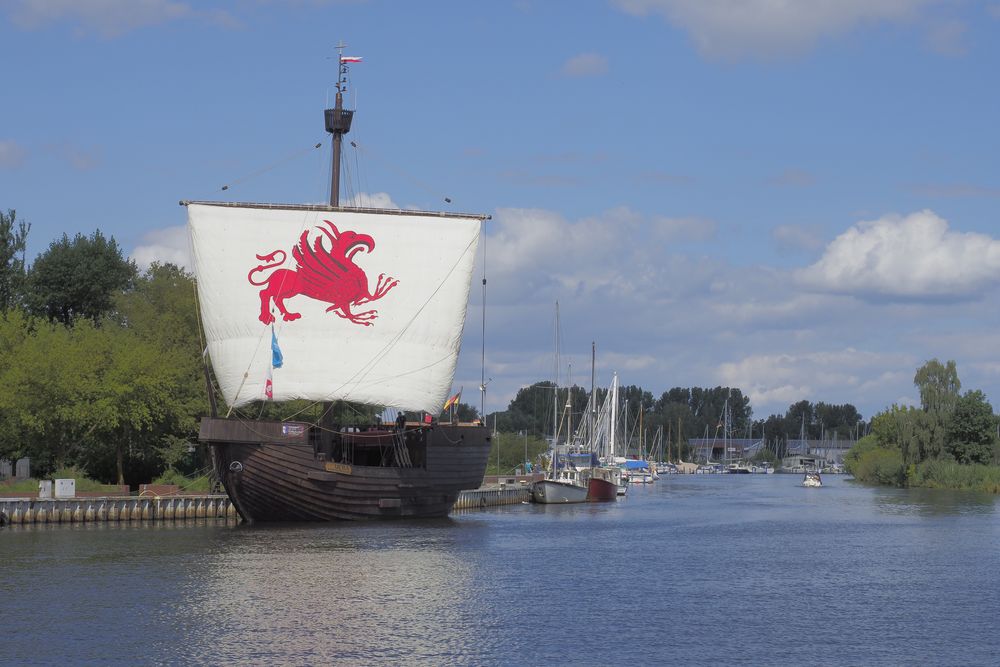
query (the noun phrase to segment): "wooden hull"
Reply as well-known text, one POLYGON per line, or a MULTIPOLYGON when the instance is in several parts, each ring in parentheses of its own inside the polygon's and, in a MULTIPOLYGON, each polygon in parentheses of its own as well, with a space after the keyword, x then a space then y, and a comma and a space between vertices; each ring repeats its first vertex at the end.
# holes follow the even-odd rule
POLYGON ((200 439, 212 446, 216 469, 229 497, 243 518, 249 522, 363 520, 444 517, 451 511, 460 491, 481 486, 491 444, 488 430, 481 426, 448 424, 408 429, 405 437, 408 465, 397 465, 392 456, 393 430, 379 430, 368 433, 324 433, 301 423, 251 422, 206 418, 202 423, 200 439))

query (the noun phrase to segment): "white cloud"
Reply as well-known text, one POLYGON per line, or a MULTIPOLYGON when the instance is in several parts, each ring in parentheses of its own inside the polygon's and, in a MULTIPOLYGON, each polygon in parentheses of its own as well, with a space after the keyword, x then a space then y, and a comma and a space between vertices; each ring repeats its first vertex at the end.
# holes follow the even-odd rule
POLYGON ((616 0, 616 4, 625 11, 635 15, 660 14, 669 22, 689 32, 699 51, 708 57, 730 59, 746 55, 765 57, 773 57, 807 50, 824 38, 845 32, 859 25, 882 21, 899 22, 915 18, 921 9, 940 0, 616 0))
POLYGON ((571 222, 553 212, 536 209, 500 209, 491 224, 496 229, 489 240, 489 271, 522 276, 551 276, 562 282, 572 282, 574 277, 588 277, 592 281, 598 281, 610 271, 617 272, 616 255, 607 256, 606 252, 622 246, 622 238, 617 235, 614 227, 619 226, 619 233, 628 235, 626 230, 635 229, 637 216, 626 209, 620 209, 597 217, 571 222), (606 256, 611 262, 597 261, 606 256))
POLYGON ((566 61, 562 67, 561 72, 564 76, 575 77, 582 77, 602 75, 608 73, 608 63, 606 57, 602 55, 594 53, 584 53, 575 56, 566 61))
POLYGON ((819 316, 825 310, 836 306, 831 299, 818 298, 814 295, 797 293, 786 293, 776 288, 785 280, 779 272, 772 271, 769 280, 758 279, 753 281, 757 288, 764 291, 763 295, 754 295, 747 297, 742 293, 747 290, 737 290, 735 286, 706 304, 706 309, 714 313, 716 317, 729 322, 736 322, 741 324, 762 326, 779 324, 783 327, 799 325, 809 318, 819 316))
POLYGON ((790 404, 803 399, 817 402, 858 404, 887 387, 898 387, 899 374, 886 370, 911 363, 908 357, 898 354, 884 355, 848 348, 837 350, 820 350, 797 353, 763 354, 750 355, 738 361, 721 364, 717 370, 717 378, 723 385, 739 387, 748 395, 758 417, 766 414, 783 412, 790 404))
POLYGON ((488 225, 490 234, 487 240, 488 270, 498 288, 492 290, 493 298, 508 302, 523 300, 525 292, 552 300, 570 297, 606 302, 609 309, 635 306, 635 300, 647 307, 692 291, 707 292, 716 268, 711 263, 675 254, 676 241, 706 240, 714 230, 714 224, 706 221, 644 216, 626 207, 618 207, 587 218, 569 220, 554 212, 537 209, 499 209, 488 225))
MULTIPOLYGON (((589 387, 590 341, 597 343, 597 383, 605 387, 615 369, 623 383, 638 385, 656 395, 674 386, 739 386, 750 396, 757 417, 780 413, 797 400, 851 403, 868 416, 913 393, 912 374, 924 359, 953 357, 970 369, 967 386, 990 390, 997 378, 990 364, 1000 325, 999 297, 983 296, 989 303, 935 299, 887 303, 806 289, 793 272, 756 264, 735 266, 709 247, 705 255, 679 251, 669 237, 689 239, 703 228, 675 221, 687 219, 645 215, 624 206, 574 220, 542 209, 499 209, 486 225, 488 265, 486 375, 492 377, 486 409, 503 409, 522 384, 554 377, 554 302, 560 303, 562 378, 571 363, 573 380, 589 387), (954 318, 973 324, 980 338, 951 338, 954 318), (985 365, 973 373, 973 363, 985 365)), ((480 376, 481 289, 474 279, 462 357, 455 382, 469 388, 480 376)), ((875 229, 923 237, 911 223, 934 214, 924 213, 856 225, 855 234, 875 234, 875 229)), ((929 247, 944 245, 950 257, 963 255, 951 245, 970 236, 945 230, 924 240, 929 247)), ((902 251, 910 260, 925 253, 911 249, 902 251)), ((827 262, 834 256, 835 241, 825 250, 827 262)), ((889 247, 906 245, 897 238, 889 238, 889 247)))
POLYGON ((390 209, 400 209, 401 207, 394 202, 389 194, 382 192, 377 193, 358 193, 352 197, 347 205, 355 207, 377 208, 390 209))
POLYGON ((38 29, 54 23, 69 23, 82 33, 96 33, 107 38, 115 37, 135 29, 187 18, 198 18, 222 25, 233 25, 236 21, 230 14, 222 10, 202 11, 194 9, 189 3, 170 0, 11 0, 5 4, 7 12, 15 24, 24 29, 38 29))
POLYGON ((1000 280, 1000 242, 984 234, 950 231, 946 221, 927 209, 904 217, 893 215, 854 225, 828 245, 822 258, 814 264, 797 272, 796 277, 803 286, 819 290, 868 297, 882 297, 916 299, 969 296, 1000 280))
POLYGON ((27 153, 19 144, 11 140, 2 140, 0 143, 0 168, 13 169, 22 165, 26 159, 27 153))
POLYGON ((154 262, 175 264, 189 270, 194 270, 190 252, 190 242, 186 226, 181 225, 150 231, 143 236, 143 243, 133 250, 131 257, 141 269, 146 269, 154 262))

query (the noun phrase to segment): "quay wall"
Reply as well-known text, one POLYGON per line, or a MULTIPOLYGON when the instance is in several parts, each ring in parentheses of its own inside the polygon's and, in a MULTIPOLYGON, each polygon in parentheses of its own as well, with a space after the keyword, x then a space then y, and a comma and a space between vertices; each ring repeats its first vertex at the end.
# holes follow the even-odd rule
POLYGON ((497 486, 485 486, 478 489, 461 491, 453 509, 457 511, 476 509, 506 505, 515 505, 530 502, 531 498, 530 486, 497 486))
MULTIPOLYGON (((225 494, 206 494, 168 497, 112 496, 62 498, 0 497, 0 524, 64 524, 100 522, 160 521, 180 521, 188 519, 216 518, 238 520, 237 510, 225 494)), ((530 484, 504 485, 495 484, 461 492, 452 510, 459 511, 472 510, 531 502, 530 484)))
POLYGON ((149 521, 170 521, 190 519, 213 518, 237 519, 238 515, 228 497, 223 494, 204 494, 179 497, 81 497, 54 499, 29 498, 0 498, 0 520, 12 524, 71 523, 149 521))

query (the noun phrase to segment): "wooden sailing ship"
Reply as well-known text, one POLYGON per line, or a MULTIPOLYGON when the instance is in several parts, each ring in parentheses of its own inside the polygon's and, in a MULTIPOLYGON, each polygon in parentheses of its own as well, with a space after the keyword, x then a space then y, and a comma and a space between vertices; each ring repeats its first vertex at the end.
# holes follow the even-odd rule
POLYGON ((186 201, 200 308, 214 378, 230 412, 218 417, 212 388, 213 415, 202 420, 199 439, 209 445, 218 476, 239 513, 248 521, 317 521, 446 516, 462 490, 480 487, 492 442, 483 424, 438 423, 435 419, 450 391, 462 337, 476 249, 485 215, 358 208, 339 206, 340 142, 350 128, 353 111, 342 108, 348 63, 358 61, 340 54, 335 108, 325 110, 326 129, 334 136, 330 206, 186 201), (301 398, 323 404, 323 417, 316 421, 262 421, 241 415, 238 408, 263 400, 284 401, 301 398), (358 427, 333 423, 331 403, 340 400, 393 408, 426 417, 358 427))

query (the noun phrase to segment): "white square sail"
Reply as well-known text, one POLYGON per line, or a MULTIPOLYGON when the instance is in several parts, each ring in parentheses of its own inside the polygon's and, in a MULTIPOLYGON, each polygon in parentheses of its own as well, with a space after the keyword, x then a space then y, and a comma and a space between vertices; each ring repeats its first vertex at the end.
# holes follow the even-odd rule
POLYGON ((202 320, 217 381, 228 404, 234 407, 265 398, 269 375, 274 399, 347 400, 437 413, 450 391, 461 342, 476 250, 484 216, 297 206, 197 203, 187 205, 202 320), (272 369, 272 327, 283 361, 272 369))

